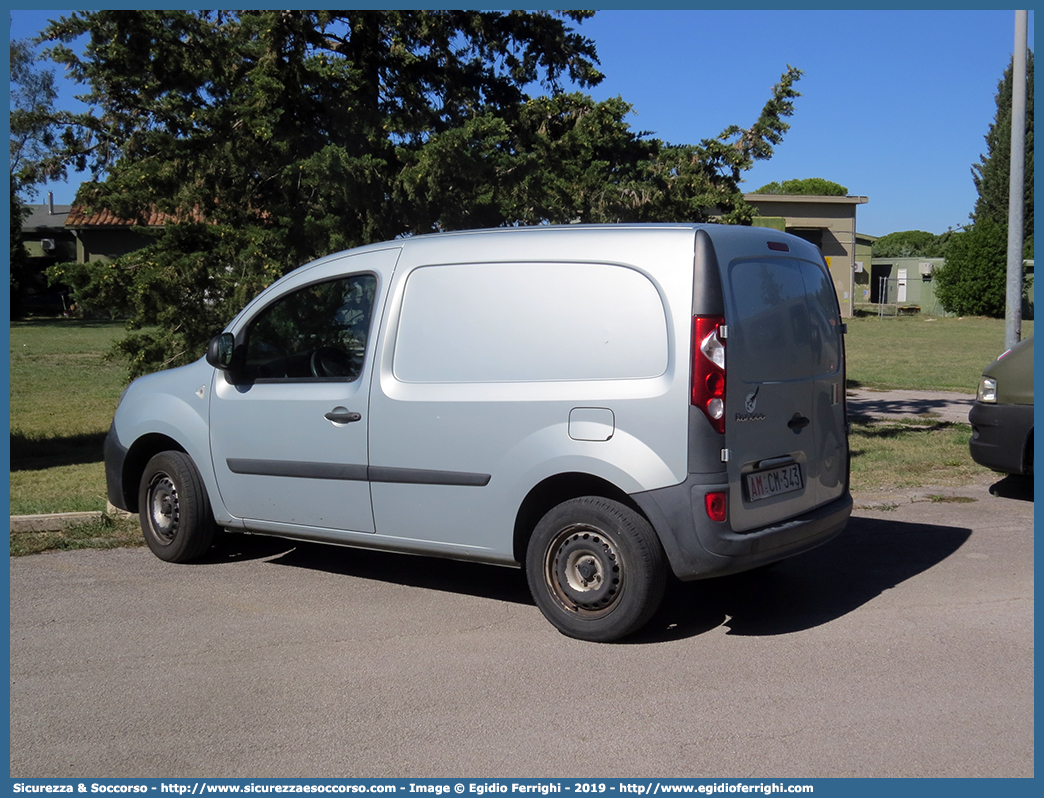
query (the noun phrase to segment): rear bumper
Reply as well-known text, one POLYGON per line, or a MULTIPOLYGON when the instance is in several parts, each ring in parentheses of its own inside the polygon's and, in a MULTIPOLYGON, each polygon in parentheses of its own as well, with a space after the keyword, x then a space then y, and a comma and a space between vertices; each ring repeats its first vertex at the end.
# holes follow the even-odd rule
POLYGON ((1011 474, 1026 474, 1032 472, 1032 459, 1030 449, 1034 415, 1034 405, 992 404, 976 401, 972 407, 968 417, 973 429, 969 445, 971 456, 979 464, 996 471, 1011 474))
POLYGON ((676 576, 685 581, 740 572, 802 553, 829 541, 844 529, 851 515, 853 500, 848 490, 835 500, 802 514, 768 526, 739 533, 733 531, 727 522, 719 523, 710 521, 703 512, 703 496, 709 490, 727 489, 726 485, 713 485, 691 476, 684 484, 631 496, 645 513, 657 532, 676 576))

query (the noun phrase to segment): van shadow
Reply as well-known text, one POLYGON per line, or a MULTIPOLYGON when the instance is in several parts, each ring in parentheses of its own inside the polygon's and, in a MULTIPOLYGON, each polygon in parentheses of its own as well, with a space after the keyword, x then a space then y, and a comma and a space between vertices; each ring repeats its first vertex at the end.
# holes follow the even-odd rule
POLYGON ((845 531, 832 541, 812 551, 768 567, 728 577, 673 585, 663 606, 651 623, 629 642, 659 642, 698 635, 724 624, 732 635, 772 636, 807 630, 847 615, 886 591, 934 567, 957 551, 972 535, 969 529, 859 517, 853 517, 845 531))
POLYGON ((301 544, 290 540, 264 535, 251 535, 234 532, 222 532, 217 535, 213 546, 198 560, 193 561, 193 565, 221 565, 242 561, 259 560, 278 557, 292 551, 301 544))
POLYGON ((11 431, 10 436, 10 471, 37 470, 60 466, 77 465, 99 463, 103 461, 106 433, 93 433, 54 438, 41 438, 29 437, 18 431, 11 431))
MULTIPOLYGON (((620 642, 626 644, 660 643, 695 637, 725 624, 732 635, 772 636, 807 630, 845 616, 890 589, 940 563, 959 549, 971 537, 970 529, 857 517, 852 518, 847 529, 830 543, 772 566, 737 575, 685 583, 672 582, 660 610, 644 629, 620 642)), ((522 570, 457 561, 239 535, 230 535, 211 562, 270 557, 273 564, 321 571, 352 577, 534 606, 522 570)))
POLYGON ((309 569, 343 576, 523 604, 533 604, 523 570, 437 558, 288 540, 258 535, 225 534, 205 558, 205 563, 218 564, 242 560, 270 558, 272 564, 309 569))

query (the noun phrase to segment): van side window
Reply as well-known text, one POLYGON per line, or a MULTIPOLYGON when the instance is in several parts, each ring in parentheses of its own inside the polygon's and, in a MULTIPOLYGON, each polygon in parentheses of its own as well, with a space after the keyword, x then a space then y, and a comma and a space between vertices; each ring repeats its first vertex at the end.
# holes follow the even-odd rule
POLYGON ((283 297, 263 310, 251 323, 246 333, 246 371, 248 377, 258 380, 328 380, 351 381, 358 377, 363 366, 376 288, 376 277, 369 273, 311 285, 283 297))

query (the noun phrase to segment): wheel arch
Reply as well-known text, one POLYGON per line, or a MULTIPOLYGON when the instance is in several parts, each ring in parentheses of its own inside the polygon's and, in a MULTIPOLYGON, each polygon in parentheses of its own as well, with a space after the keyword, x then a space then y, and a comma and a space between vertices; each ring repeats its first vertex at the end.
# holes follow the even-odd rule
POLYGON ((172 438, 162 433, 151 433, 142 436, 133 442, 128 451, 123 465, 122 476, 122 491, 127 508, 131 512, 135 513, 139 511, 138 502, 138 494, 139 484, 146 466, 153 456, 163 451, 177 451, 188 454, 187 450, 182 445, 172 438))
POLYGON ((521 504, 515 519, 513 538, 513 554, 515 561, 524 565, 528 543, 538 522, 552 508, 566 501, 585 496, 596 496, 616 501, 628 507, 649 520, 643 510, 622 489, 603 478, 585 473, 570 472, 558 474, 545 479, 531 489, 521 504))

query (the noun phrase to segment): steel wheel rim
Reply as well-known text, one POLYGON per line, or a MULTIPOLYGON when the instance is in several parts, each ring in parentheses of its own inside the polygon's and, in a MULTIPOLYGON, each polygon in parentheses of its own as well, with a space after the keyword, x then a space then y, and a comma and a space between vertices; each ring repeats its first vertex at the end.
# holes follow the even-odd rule
POLYGON ((177 534, 180 517, 180 509, 177 489, 172 479, 167 474, 157 474, 150 485, 148 497, 149 501, 149 517, 150 527, 160 542, 166 544, 172 543, 177 534))
POLYGON ((596 618, 611 612, 619 601, 624 585, 624 578, 621 555, 615 541, 602 530, 588 525, 574 525, 561 530, 548 548, 545 563, 545 580, 555 598, 564 609, 586 618, 596 618))

